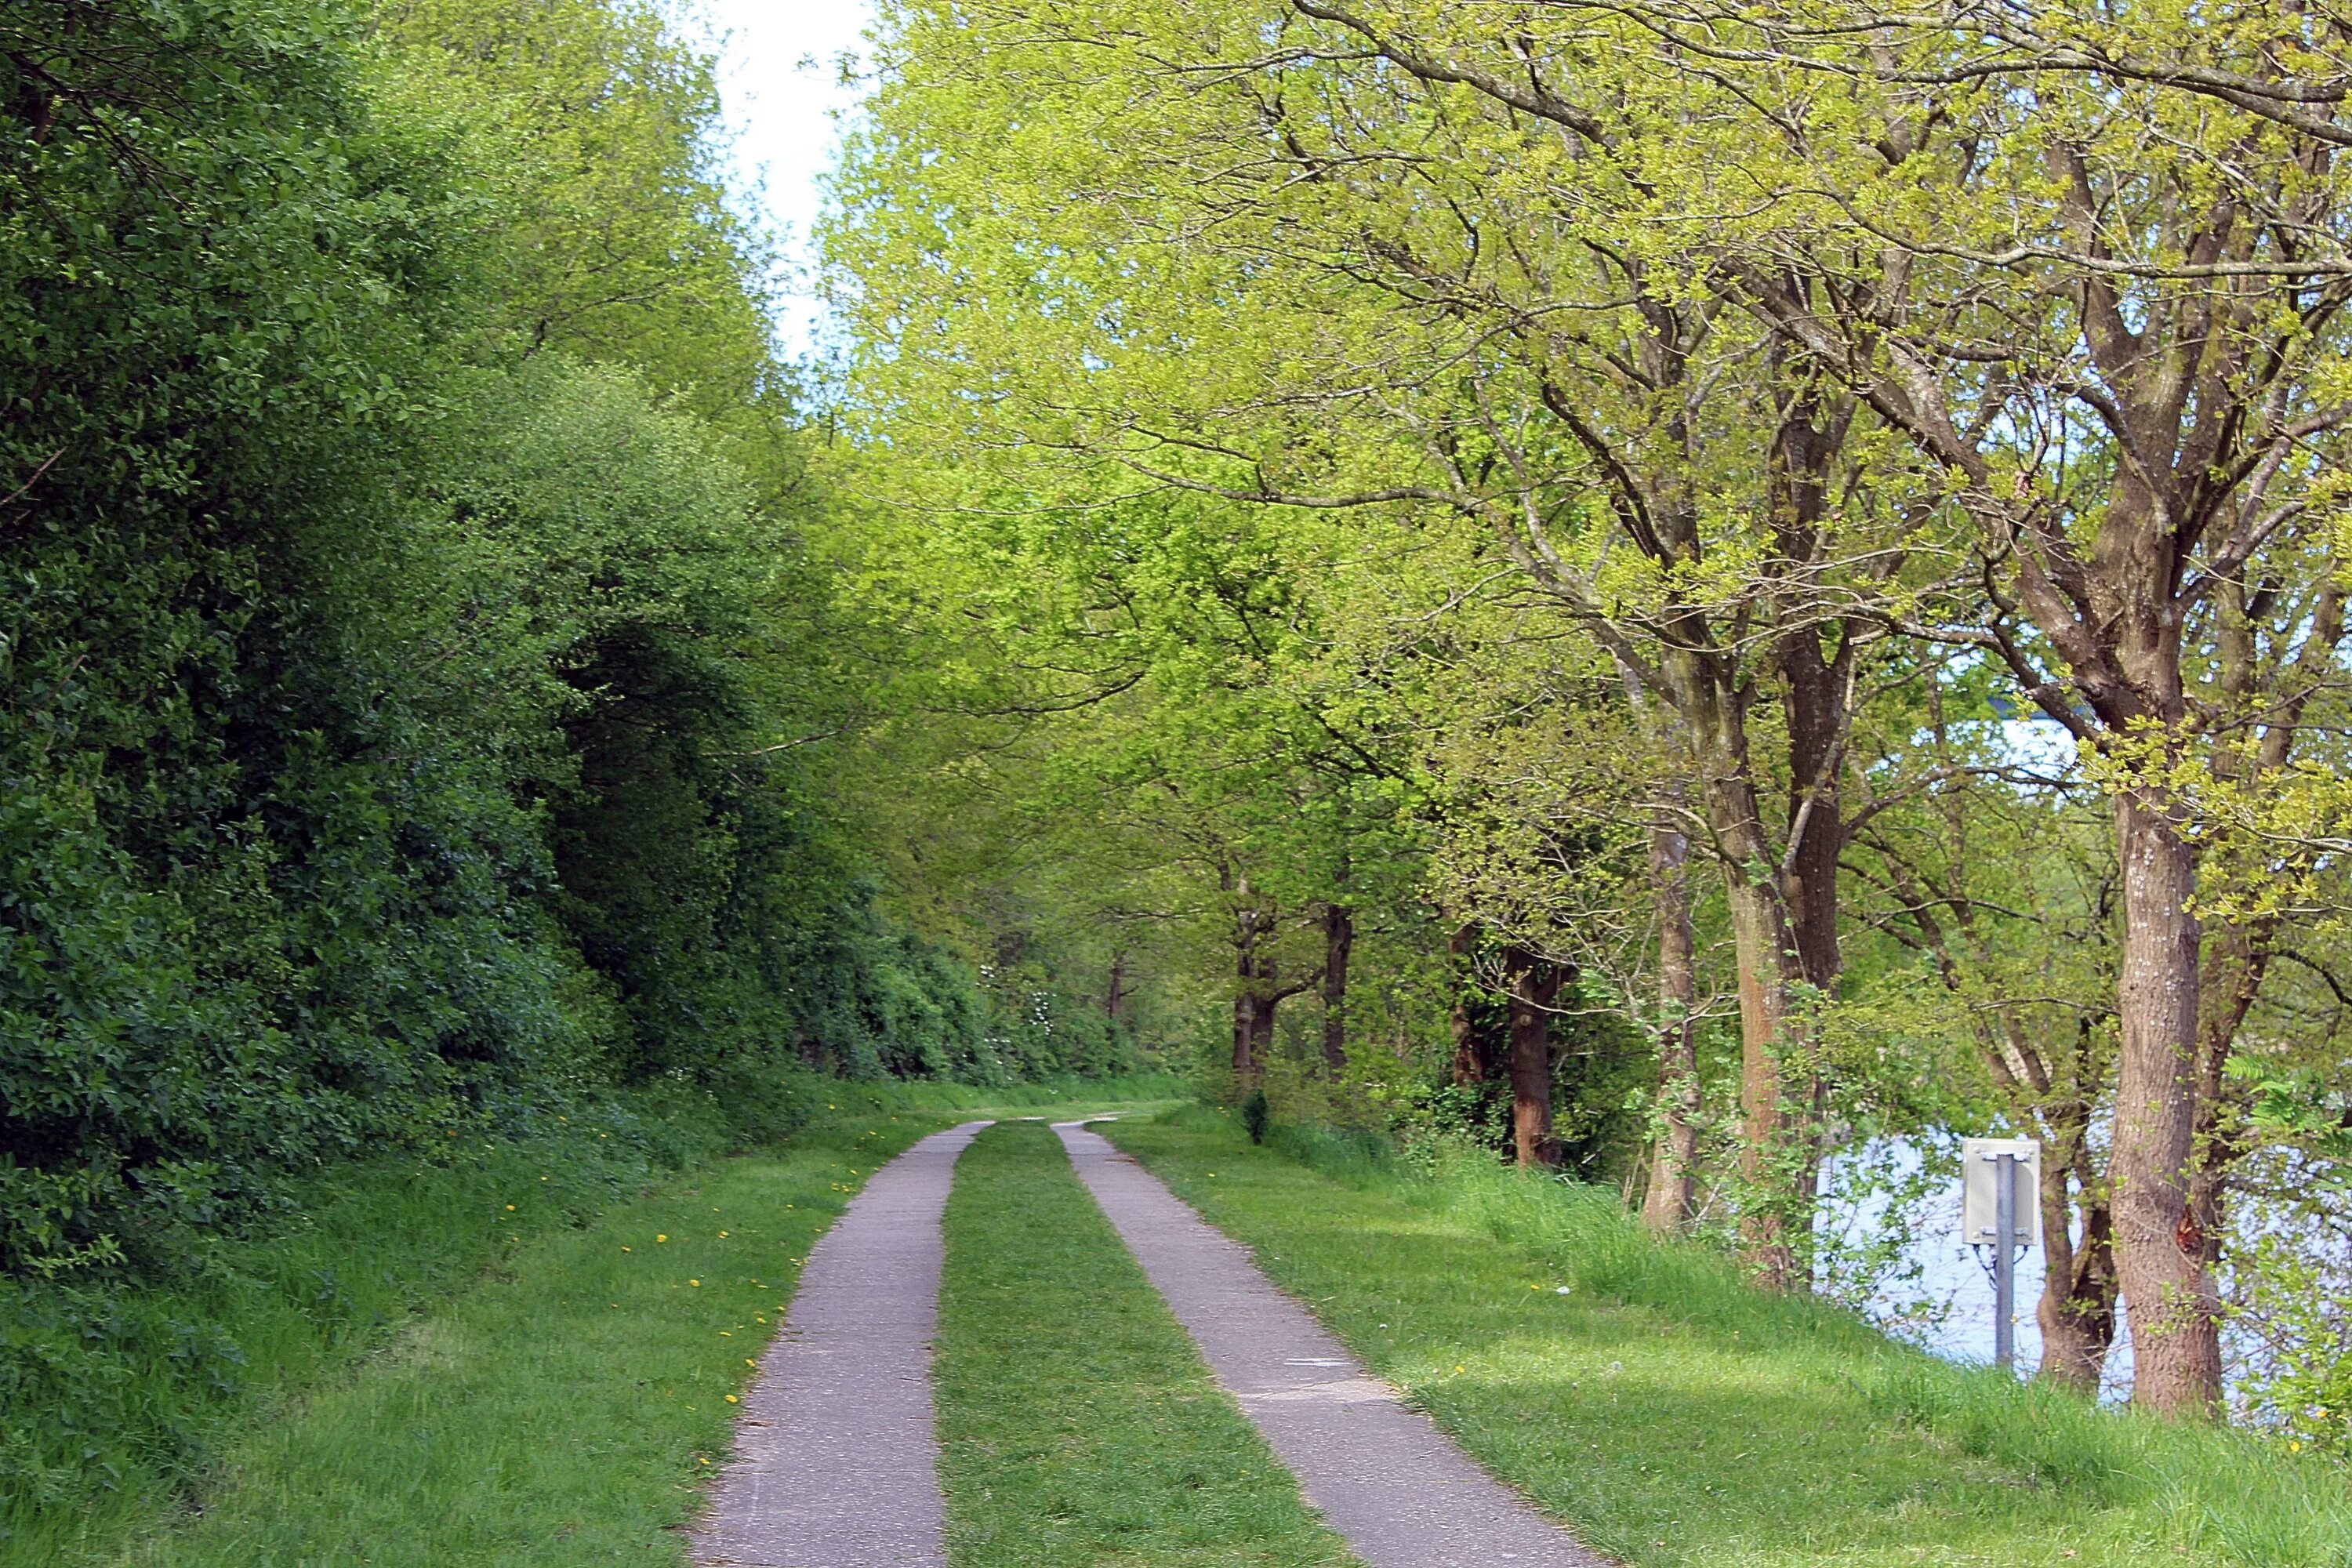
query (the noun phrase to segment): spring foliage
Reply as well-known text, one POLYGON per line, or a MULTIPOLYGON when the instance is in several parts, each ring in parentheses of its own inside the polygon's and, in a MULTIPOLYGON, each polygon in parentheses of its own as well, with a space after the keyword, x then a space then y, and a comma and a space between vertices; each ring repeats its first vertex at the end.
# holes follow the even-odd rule
MULTIPOLYGON (((124 1281, 205 1268, 213 1246, 350 1161, 437 1150, 455 1131, 515 1136, 561 1109, 627 1095, 749 1137, 790 1125, 801 1109, 786 1067, 991 1078, 1112 1063, 1118 1039, 1063 1026, 1055 996, 998 997, 963 960, 896 926, 818 756, 856 717, 836 647, 852 634, 797 541, 822 500, 803 475, 790 390, 766 334, 763 257, 726 209, 709 163, 715 100, 707 63, 649 8, 621 3, 348 5, 331 0, 8 0, 0 5, 0 1388, 11 1411, 73 1405, 73 1365, 194 1330, 113 1310, 124 1281)), ((105 1445, 45 1427, 0 1455, 6 1478, 46 1486, 105 1445)))

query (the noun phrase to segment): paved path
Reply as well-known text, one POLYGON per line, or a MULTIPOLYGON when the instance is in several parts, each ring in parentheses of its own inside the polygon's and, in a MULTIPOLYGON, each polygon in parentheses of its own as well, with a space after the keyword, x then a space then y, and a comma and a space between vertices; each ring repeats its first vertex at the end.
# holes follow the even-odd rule
POLYGON ((736 1456, 716 1482, 709 1512, 694 1532, 695 1563, 717 1568, 947 1568, 930 1375, 944 1247, 941 1221, 958 1157, 987 1121, 977 1121, 925 1138, 873 1174, 808 1257, 786 1318, 744 1400, 736 1456))
POLYGON ((1215 1372, 1326 1518, 1370 1568, 1490 1568, 1506 1562, 1538 1568, 1605 1568, 1610 1561, 1586 1548, 1472 1462, 1425 1415, 1407 1407, 1389 1385, 1372 1377, 1306 1309, 1271 1285, 1243 1247, 1207 1224, 1141 1166, 1079 1122, 1055 1124, 1079 1175, 1215 1372))

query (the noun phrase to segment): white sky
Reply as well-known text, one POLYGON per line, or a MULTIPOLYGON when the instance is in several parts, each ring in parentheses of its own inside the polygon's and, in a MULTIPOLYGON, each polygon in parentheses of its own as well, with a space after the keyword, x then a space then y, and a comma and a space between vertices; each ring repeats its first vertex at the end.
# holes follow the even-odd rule
POLYGON ((727 123, 733 136, 734 187, 740 208, 778 235, 793 269, 777 327, 787 352, 798 358, 812 351, 819 310, 808 289, 808 237, 822 204, 816 182, 833 162, 838 133, 836 116, 856 105, 857 92, 841 87, 836 61, 845 53, 863 55, 862 31, 873 23, 872 0, 698 0, 693 6, 722 40, 719 74, 727 123))

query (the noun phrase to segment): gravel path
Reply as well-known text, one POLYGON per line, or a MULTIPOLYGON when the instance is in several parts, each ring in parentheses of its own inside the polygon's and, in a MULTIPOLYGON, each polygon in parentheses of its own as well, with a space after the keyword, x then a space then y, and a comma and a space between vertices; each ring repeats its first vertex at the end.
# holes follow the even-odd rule
POLYGON ((1077 1121, 1055 1125, 1077 1173, 1225 1386, 1327 1519, 1370 1568, 1490 1568, 1506 1562, 1535 1568, 1606 1568, 1610 1561, 1586 1548, 1473 1463, 1425 1415, 1407 1407, 1389 1385, 1372 1377, 1307 1310, 1269 1283, 1244 1249, 1206 1223, 1136 1162, 1077 1121))
POLYGON ((715 1568, 947 1568, 930 1374, 943 1255, 941 1220, 958 1157, 987 1122, 976 1121, 925 1138, 872 1175, 808 1257, 782 1328, 744 1398, 736 1454, 714 1486, 709 1510, 694 1533, 695 1563, 715 1568))

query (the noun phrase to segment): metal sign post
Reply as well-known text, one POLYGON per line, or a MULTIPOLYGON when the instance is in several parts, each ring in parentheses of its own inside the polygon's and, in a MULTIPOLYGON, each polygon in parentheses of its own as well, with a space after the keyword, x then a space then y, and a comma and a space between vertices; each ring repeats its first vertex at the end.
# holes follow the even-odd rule
POLYGON ((1963 1225, 1966 1237, 1991 1273, 1996 1297, 1995 1342, 1997 1365, 2009 1369, 2014 1363, 2015 1265, 2022 1250, 2039 1244, 2039 1142, 2029 1139, 1964 1139, 1963 1225))
POLYGON ((1996 1234, 2001 1240, 1995 1249, 1996 1342, 1996 1364, 2005 1369, 2014 1366, 2014 1250, 2009 1240, 2015 1233, 2015 1184, 2016 1155, 2005 1150, 1990 1157, 1995 1162, 1997 1173, 1996 1234))

